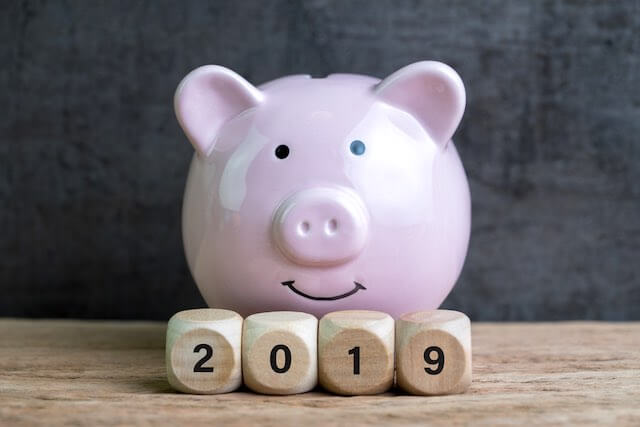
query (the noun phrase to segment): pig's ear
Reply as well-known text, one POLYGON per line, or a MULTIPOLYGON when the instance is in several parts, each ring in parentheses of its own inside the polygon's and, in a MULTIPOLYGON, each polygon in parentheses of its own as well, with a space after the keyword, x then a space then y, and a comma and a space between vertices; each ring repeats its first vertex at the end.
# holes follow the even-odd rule
POLYGON ((224 123, 243 112, 260 104, 263 98, 262 94, 259 90, 233 71, 220 66, 208 65, 197 68, 186 76, 179 85, 176 91, 174 99, 174 106, 177 118, 186 135, 198 153, 207 156, 212 150, 217 134, 224 123))
POLYGON ((443 146, 449 141, 456 129, 463 115, 466 99, 464 85, 458 74, 450 66, 434 61, 424 61, 409 65, 393 73, 378 84, 375 89, 375 93, 382 101, 397 107, 413 115, 421 124, 436 144, 443 146))

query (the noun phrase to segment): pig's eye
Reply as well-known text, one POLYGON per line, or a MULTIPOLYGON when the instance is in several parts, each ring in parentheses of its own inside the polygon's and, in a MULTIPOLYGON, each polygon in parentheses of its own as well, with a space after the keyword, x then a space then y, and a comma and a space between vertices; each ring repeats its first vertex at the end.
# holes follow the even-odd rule
POLYGON ((350 147, 350 151, 355 155, 359 155, 357 156, 364 154, 366 148, 364 143, 359 140, 355 140, 351 142, 350 147))
POLYGON ((290 151, 288 146, 283 144, 281 145, 280 145, 276 148, 275 153, 276 157, 280 159, 284 159, 288 156, 290 151))

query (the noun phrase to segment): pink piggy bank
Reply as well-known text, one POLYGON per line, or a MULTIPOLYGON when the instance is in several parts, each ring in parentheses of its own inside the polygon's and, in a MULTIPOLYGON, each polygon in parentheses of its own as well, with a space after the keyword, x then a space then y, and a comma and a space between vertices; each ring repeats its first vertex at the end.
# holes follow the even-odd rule
POLYGON ((340 309, 375 309, 397 316, 405 312, 438 308, 454 285, 464 263, 470 234, 470 195, 465 173, 452 138, 465 109, 465 90, 459 75, 444 63, 425 61, 406 66, 382 80, 362 75, 336 74, 320 79, 301 74, 280 78, 256 87, 231 70, 218 66, 203 66, 188 74, 175 91, 176 117, 196 151, 191 164, 183 204, 183 238, 188 265, 205 300, 211 307, 232 309, 244 315, 262 311, 279 310, 304 311, 318 316, 340 309))

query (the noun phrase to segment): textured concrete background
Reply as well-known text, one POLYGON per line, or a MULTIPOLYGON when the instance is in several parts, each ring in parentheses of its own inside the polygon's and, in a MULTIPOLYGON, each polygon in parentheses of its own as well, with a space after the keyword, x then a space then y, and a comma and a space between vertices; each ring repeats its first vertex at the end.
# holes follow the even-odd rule
POLYGON ((226 65, 258 84, 287 73, 355 72, 383 76, 418 59, 439 59, 457 68, 467 86, 469 106, 455 140, 470 178, 474 214, 470 252, 461 279, 445 305, 467 311, 473 319, 640 319, 640 3, 636 1, 319 1, 165 2, 5 1, 0 4, 0 302, 0 316, 57 316, 68 317, 165 318, 179 309, 203 304, 185 265, 179 228, 182 191, 192 150, 175 121, 171 97, 178 81, 191 69, 208 62, 226 65))

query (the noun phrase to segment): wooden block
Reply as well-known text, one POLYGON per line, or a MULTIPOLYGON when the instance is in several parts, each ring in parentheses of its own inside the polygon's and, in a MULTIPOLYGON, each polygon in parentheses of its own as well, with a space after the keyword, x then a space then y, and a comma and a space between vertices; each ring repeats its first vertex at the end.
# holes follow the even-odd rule
POLYGON ((242 383, 241 360, 241 339, 243 318, 233 311, 217 309, 197 309, 178 312, 170 319, 167 328, 166 351, 166 366, 169 383, 177 390, 188 393, 213 394, 229 392, 238 388, 242 383))
POLYGON ((314 388, 317 383, 317 333, 318 321, 314 316, 306 313, 281 311, 255 314, 245 318, 243 333, 243 340, 242 365, 245 384, 252 390, 264 394, 294 394, 306 392, 314 388))
POLYGON ((374 311, 349 310, 330 313, 320 319, 318 337, 319 381, 326 390, 343 395, 357 395, 382 393, 392 387, 394 374, 394 320, 388 314, 374 311))
POLYGON ((464 314, 456 311, 444 310, 433 310, 412 313, 401 316, 396 322, 396 374, 398 386, 410 393, 421 395, 440 395, 464 392, 470 386, 472 375, 470 319, 464 314))

